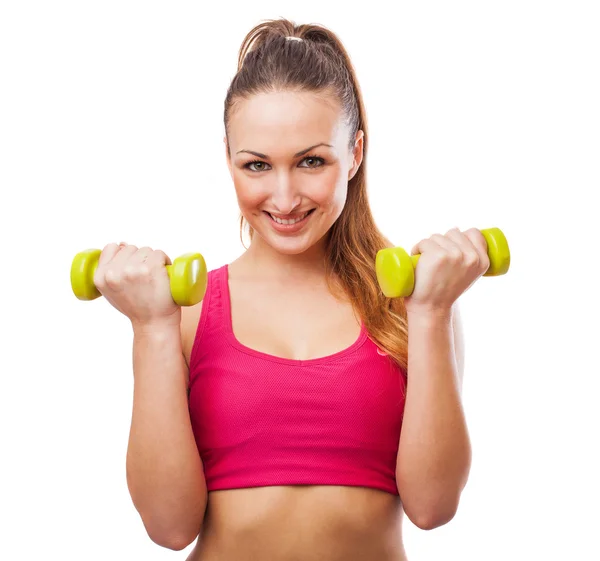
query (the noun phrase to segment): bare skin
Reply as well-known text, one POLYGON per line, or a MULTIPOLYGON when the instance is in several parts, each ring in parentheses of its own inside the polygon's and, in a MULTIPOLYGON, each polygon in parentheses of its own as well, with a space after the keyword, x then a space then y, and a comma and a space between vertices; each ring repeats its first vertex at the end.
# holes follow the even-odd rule
MULTIPOLYGON (((412 488, 428 489, 438 476, 402 483, 402 472, 397 472, 404 505, 397 495, 370 488, 334 485, 278 485, 206 492, 202 476, 202 466, 189 421, 182 377, 190 378, 172 331, 181 326, 182 350, 188 365, 203 304, 184 309, 173 303, 163 265, 171 262, 162 251, 122 244, 109 244, 103 251, 93 281, 113 306, 131 319, 137 338, 137 390, 128 457, 128 486, 150 536, 158 545, 180 550, 198 539, 189 561, 243 561, 253 559, 355 561, 406 561, 401 532, 403 512, 421 527, 432 528, 455 507, 447 500, 443 510, 421 506, 423 493, 412 493, 412 488), (160 378, 167 360, 176 376, 160 378), (151 355, 148 347, 157 341, 167 342, 167 348, 153 346, 151 355), (162 397, 165 408, 151 409, 162 397), (160 361, 143 360, 159 356, 160 361)), ((351 346, 359 337, 360 323, 350 302, 339 291, 330 292, 324 269, 328 256, 327 234, 345 208, 349 186, 360 190, 365 184, 349 184, 362 163, 364 133, 347 120, 335 98, 321 92, 272 92, 238 100, 225 139, 227 162, 236 191, 239 207, 254 233, 250 248, 228 268, 233 332, 239 344, 273 356, 300 361, 330 356, 351 346)), ((465 480, 468 447, 464 430, 456 439, 463 452, 449 482, 454 489, 465 480)), ((437 358, 450 393, 454 371, 448 364, 449 344, 446 332, 436 335, 443 352, 437 358)), ((463 422, 454 397, 436 402, 429 391, 427 406, 434 410, 440 402, 455 420, 452 428, 463 422)), ((438 430, 423 430, 430 442, 435 442, 438 430)), ((431 342, 431 337, 421 328, 422 347, 431 342)), ((349 208, 349 215, 366 211, 364 207, 349 208)), ((448 441, 457 431, 449 430, 444 435, 448 441)), ((447 462, 437 461, 440 473, 447 462)), ((438 416, 439 426, 446 417, 438 416)))
MULTIPOLYGON (((255 232, 250 247, 228 267, 233 333, 241 344, 270 355, 299 360, 323 357, 345 349, 359 338, 360 324, 349 301, 338 293, 332 295, 325 281, 326 234, 345 208, 349 180, 355 175, 363 159, 363 131, 358 131, 349 148, 350 130, 336 98, 306 92, 277 92, 256 95, 237 103, 225 142, 227 164, 233 181, 240 210, 255 232), (313 209, 307 225, 296 233, 279 232, 268 214, 283 218, 300 216, 313 209)), ((346 486, 270 486, 209 492, 205 515, 197 543, 187 561, 406 561, 401 532, 403 510, 399 497, 377 489, 346 486)), ((182 310, 182 333, 184 352, 188 364, 202 304, 182 310)))
MULTIPOLYGON (((187 561, 242 561, 276 559, 280 561, 407 561, 402 539, 403 510, 399 497, 380 490, 361 487, 304 485, 300 486, 275 486, 213 491, 208 493, 207 509, 199 538, 187 561)), ((301 360, 330 355, 351 345, 359 337, 360 325, 349 302, 336 299, 328 290, 323 276, 315 275, 290 284, 266 279, 264 273, 251 271, 243 256, 229 266, 229 279, 233 330, 237 339, 246 346, 272 355, 301 360), (293 310, 294 322, 281 322, 282 310, 293 310), (252 302, 260 302, 260 315, 256 315, 256 305, 252 302)), ((182 330, 184 352, 188 365, 201 308, 200 304, 183 310, 182 330)))

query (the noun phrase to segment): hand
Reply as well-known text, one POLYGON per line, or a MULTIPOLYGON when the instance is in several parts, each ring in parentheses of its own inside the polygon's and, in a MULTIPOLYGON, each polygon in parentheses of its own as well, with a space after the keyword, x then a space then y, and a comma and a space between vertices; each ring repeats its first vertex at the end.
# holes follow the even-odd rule
POLYGON ((170 288, 170 281, 165 265, 172 265, 170 259, 164 252, 145 247, 139 249, 135 246, 122 243, 118 245, 113 243, 105 246, 101 253, 94 277, 94 283, 103 296, 118 310, 130 319, 134 328, 158 327, 180 325, 181 309, 173 300, 170 288))
POLYGON ((487 249, 487 243, 482 233, 476 227, 462 232, 454 227, 444 235, 435 234, 415 245, 411 251, 411 255, 420 254, 415 271, 415 286, 411 296, 404 299, 405 306, 408 313, 443 314, 450 314, 454 302, 481 276, 487 271, 490 265, 487 249))

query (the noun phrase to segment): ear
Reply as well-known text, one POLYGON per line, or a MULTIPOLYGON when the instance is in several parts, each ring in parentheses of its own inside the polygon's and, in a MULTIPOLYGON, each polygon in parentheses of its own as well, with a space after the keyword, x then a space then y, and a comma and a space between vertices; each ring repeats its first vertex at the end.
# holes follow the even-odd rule
POLYGON ((348 176, 348 180, 352 179, 358 170, 363 160, 364 150, 364 133, 361 129, 357 133, 354 147, 352 152, 353 156, 353 164, 349 171, 348 176))

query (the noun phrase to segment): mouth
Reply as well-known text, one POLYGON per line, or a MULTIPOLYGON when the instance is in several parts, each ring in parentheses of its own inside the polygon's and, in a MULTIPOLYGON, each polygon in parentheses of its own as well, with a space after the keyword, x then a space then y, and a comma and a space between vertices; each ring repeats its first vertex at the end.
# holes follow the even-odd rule
POLYGON ((276 230, 282 232, 295 232, 304 226, 316 209, 314 208, 304 213, 291 216, 289 215, 283 218, 272 214, 266 211, 262 211, 269 217, 269 221, 276 230))

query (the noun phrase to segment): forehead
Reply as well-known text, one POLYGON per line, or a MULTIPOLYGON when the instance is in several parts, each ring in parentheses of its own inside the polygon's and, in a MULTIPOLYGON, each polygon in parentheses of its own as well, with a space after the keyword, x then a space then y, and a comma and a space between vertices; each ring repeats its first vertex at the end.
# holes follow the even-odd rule
POLYGON ((250 149, 270 153, 277 149, 284 150, 288 145, 299 149, 313 142, 329 141, 333 144, 344 139, 347 133, 341 109, 338 102, 331 96, 309 92, 288 92, 258 93, 249 98, 237 101, 229 123, 229 140, 233 148, 250 149))

